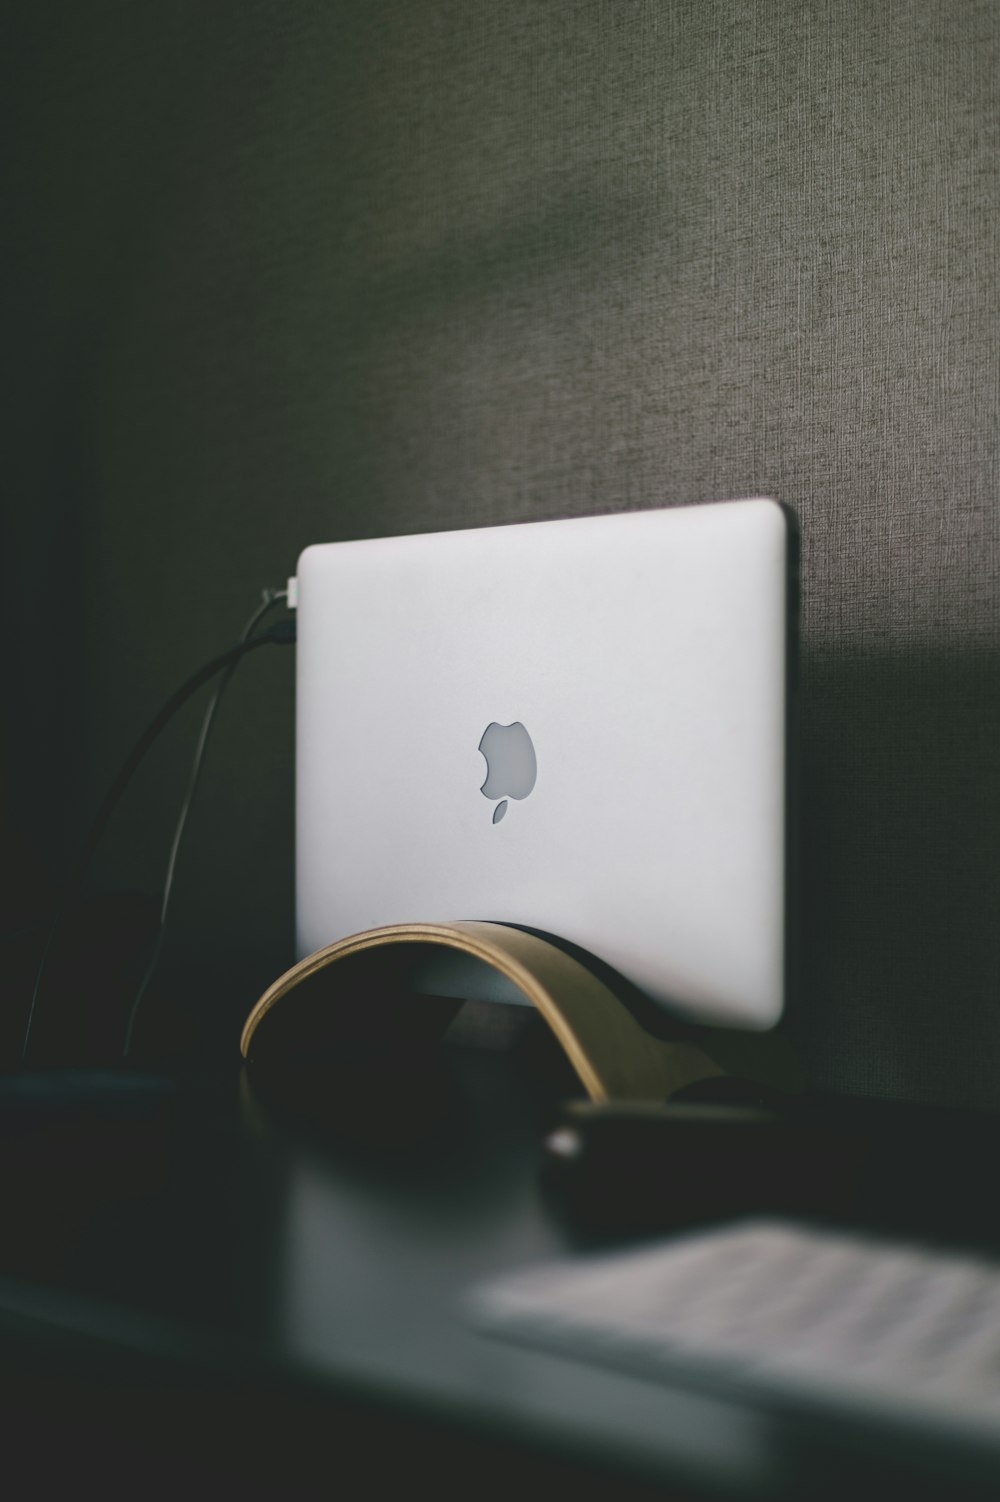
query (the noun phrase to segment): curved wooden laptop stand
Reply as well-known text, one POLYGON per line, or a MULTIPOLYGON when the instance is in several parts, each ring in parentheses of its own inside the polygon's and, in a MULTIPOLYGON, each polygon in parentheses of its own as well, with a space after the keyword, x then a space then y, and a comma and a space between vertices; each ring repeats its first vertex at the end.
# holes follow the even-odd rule
MULTIPOLYGON (((647 1031, 613 991, 581 962, 541 936, 499 923, 460 921, 436 924, 399 924, 354 934, 309 955, 277 979, 254 1005, 244 1025, 240 1047, 246 1061, 267 1053, 274 1024, 283 1020, 285 1037, 296 1031, 296 998, 305 1005, 302 1025, 312 1033, 319 1018, 326 1038, 353 1035, 346 1013, 365 1013, 372 985, 390 989, 420 947, 443 947, 485 963, 513 984, 536 1008, 558 1040, 591 1101, 663 1102, 683 1086, 718 1075, 735 1074, 780 1089, 797 1089, 796 1069, 783 1041, 772 1034, 737 1033, 713 1029, 686 1029, 686 1036, 666 1040, 647 1031)), ((445 999, 395 993, 388 1005, 374 1006, 373 1027, 400 1028, 407 1037, 427 1041, 444 1032, 462 1003, 445 999)))

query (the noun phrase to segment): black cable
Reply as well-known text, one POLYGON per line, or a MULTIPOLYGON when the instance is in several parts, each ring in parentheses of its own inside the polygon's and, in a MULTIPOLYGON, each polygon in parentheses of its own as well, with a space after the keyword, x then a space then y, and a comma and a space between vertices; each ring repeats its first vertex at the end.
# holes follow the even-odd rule
MULTIPOLYGON (((157 930, 149 959, 132 1000, 124 1036, 123 1057, 129 1055, 136 1017, 143 998, 155 972, 162 952, 177 860, 187 822, 195 797, 215 717, 221 700, 238 666, 239 658, 226 668, 205 710, 193 757, 186 790, 173 836, 164 877, 157 930)), ((261 620, 274 608, 287 599, 287 590, 266 589, 262 593, 262 601, 245 624, 240 636, 240 642, 245 643, 252 637, 261 620)))
POLYGON ((63 897, 50 926, 38 965, 26 1023, 21 1055, 21 1066, 26 1064, 32 1028, 46 965, 56 937, 72 901, 82 885, 91 861, 106 827, 135 772, 159 734, 177 711, 207 682, 257 648, 271 644, 292 644, 295 640, 295 621, 289 620, 278 623, 268 631, 240 643, 214 658, 182 685, 153 718, 128 755, 94 819, 77 862, 66 884, 63 897))

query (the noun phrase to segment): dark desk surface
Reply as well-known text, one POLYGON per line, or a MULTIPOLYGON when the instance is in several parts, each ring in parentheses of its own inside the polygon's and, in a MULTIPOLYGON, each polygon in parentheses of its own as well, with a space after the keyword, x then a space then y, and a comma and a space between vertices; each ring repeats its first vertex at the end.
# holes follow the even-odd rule
POLYGON ((906 1487, 908 1495, 998 1490, 1000 1478, 974 1470, 970 1458, 813 1427, 733 1403, 518 1349, 476 1334, 462 1318, 462 1290, 492 1274, 572 1249, 578 1240, 551 1210, 539 1182, 539 1091, 508 1056, 442 1048, 424 1111, 382 1136, 370 1120, 361 1144, 341 1128, 321 1133, 298 1131, 233 1077, 197 1085, 150 1081, 74 1096, 54 1083, 48 1100, 9 1078, 0 1090, 0 1159, 4 1188, 4 1228, 0 1243, 0 1355, 8 1450, 44 1478, 59 1464, 99 1465, 104 1493, 130 1490, 140 1464, 145 1495, 183 1485, 196 1456, 201 1480, 238 1481, 244 1494, 322 1490, 361 1467, 368 1496, 386 1494, 400 1467, 429 1481, 437 1495, 490 1496, 571 1484, 578 1495, 802 1497, 906 1487))

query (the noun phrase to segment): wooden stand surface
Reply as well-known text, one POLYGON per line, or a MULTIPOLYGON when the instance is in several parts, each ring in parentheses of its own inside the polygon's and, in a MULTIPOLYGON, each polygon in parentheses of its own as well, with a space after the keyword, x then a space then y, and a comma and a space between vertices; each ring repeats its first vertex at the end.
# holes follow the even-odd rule
MULTIPOLYGON (((255 1003, 244 1026, 239 1047, 248 1063, 267 1049, 268 1023, 281 1015, 287 1029, 295 1029, 295 999, 310 992, 315 1010, 317 982, 323 981, 321 1008, 364 1007, 358 982, 399 971, 407 947, 443 947, 485 963, 513 984, 540 1013, 560 1044, 592 1102, 662 1102, 694 1081, 733 1074, 780 1090, 798 1089, 797 1066, 784 1039, 772 1033, 740 1033, 719 1029, 684 1029, 684 1036, 669 1040, 649 1033, 603 980, 557 945, 537 935, 499 923, 466 920, 446 923, 392 925, 352 935, 309 955, 279 977, 255 1003)), ((409 1037, 442 1034, 451 1019, 457 1003, 444 1012, 419 994, 406 999, 406 1032, 409 1037)))

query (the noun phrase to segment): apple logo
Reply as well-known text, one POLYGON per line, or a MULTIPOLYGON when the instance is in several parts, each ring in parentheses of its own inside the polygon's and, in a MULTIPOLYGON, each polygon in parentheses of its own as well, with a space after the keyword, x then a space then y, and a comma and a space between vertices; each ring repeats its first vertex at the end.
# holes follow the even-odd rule
POLYGON ((530 735, 521 721, 505 725, 491 721, 484 732, 478 747, 486 762, 487 775, 480 791, 488 798, 501 800, 494 809, 492 823, 497 824, 504 816, 508 807, 508 799, 521 800, 528 796, 535 785, 537 770, 535 751, 530 735))

